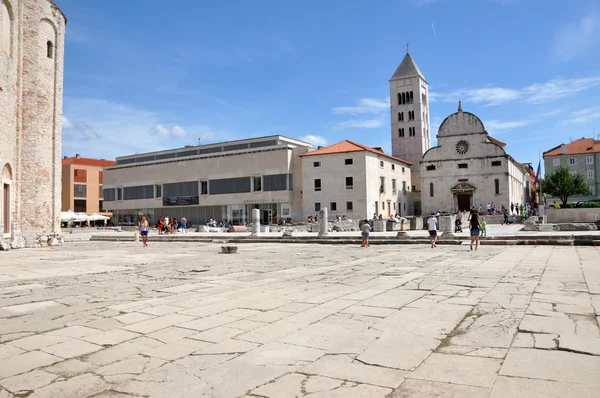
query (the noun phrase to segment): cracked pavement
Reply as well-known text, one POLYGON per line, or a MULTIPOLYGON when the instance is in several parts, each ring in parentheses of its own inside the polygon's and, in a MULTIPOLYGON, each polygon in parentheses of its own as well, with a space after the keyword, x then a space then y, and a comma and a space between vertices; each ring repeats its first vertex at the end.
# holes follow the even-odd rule
POLYGON ((219 244, 151 243, 147 249, 133 243, 81 242, 58 248, 12 251, 0 255, 0 398, 25 397, 290 397, 492 397, 597 397, 600 390, 600 259, 598 247, 508 246, 485 246, 474 252, 463 246, 431 248, 421 245, 359 247, 300 244, 240 244, 239 254, 221 255, 219 244))

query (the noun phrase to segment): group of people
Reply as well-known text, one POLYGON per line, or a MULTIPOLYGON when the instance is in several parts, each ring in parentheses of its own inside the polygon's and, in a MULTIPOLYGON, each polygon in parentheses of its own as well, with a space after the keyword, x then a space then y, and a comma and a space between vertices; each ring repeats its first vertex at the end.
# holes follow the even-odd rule
MULTIPOLYGON (((470 250, 477 250, 479 243, 479 236, 486 236, 487 232, 487 223, 484 216, 480 218, 479 213, 474 205, 470 211, 468 220, 471 240, 470 245, 470 250)), ((427 221, 430 238, 431 247, 434 248, 438 246, 436 246, 438 235, 437 236, 438 225, 438 219, 435 213, 431 213, 429 218, 427 221)), ((459 210, 457 214, 457 224, 462 225, 462 216, 459 210)))
POLYGON ((157 223, 157 227, 159 235, 164 234, 173 234, 178 231, 183 233, 187 233, 188 226, 188 222, 185 216, 178 220, 175 217, 171 218, 168 216, 162 217, 161 215, 157 223))

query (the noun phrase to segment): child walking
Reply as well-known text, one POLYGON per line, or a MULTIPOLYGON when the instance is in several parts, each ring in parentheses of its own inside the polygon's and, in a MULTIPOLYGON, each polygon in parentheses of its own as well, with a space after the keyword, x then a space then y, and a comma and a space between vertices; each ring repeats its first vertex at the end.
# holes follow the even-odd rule
POLYGON ((369 233, 371 229, 370 225, 368 222, 368 220, 364 220, 361 229, 362 242, 361 247, 369 247, 369 233))

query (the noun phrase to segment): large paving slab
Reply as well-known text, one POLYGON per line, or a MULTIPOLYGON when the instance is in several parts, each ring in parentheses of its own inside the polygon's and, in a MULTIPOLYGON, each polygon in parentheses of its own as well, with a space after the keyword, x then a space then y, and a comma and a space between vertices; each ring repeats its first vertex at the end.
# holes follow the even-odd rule
POLYGON ((401 397, 596 397, 600 387, 600 278, 599 247, 507 246, 483 246, 475 253, 462 246, 395 245, 370 247, 296 244, 239 244, 239 255, 220 255, 220 244, 153 242, 147 249, 133 243, 91 242, 69 243, 62 247, 0 253, 0 396, 59 397, 272 397, 346 398, 401 397))

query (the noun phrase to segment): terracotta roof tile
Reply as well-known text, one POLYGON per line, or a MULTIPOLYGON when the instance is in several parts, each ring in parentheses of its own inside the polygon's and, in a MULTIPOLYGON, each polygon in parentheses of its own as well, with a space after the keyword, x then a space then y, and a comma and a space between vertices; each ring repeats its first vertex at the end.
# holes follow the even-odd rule
POLYGON ((115 166, 117 162, 113 161, 104 160, 100 159, 84 158, 71 157, 71 158, 62 159, 62 165, 66 165, 73 164, 90 166, 101 167, 106 167, 115 166))
POLYGON ((412 163, 402 159, 388 155, 381 151, 349 140, 344 140, 344 141, 313 151, 305 153, 300 155, 302 157, 307 156, 311 156, 333 154, 343 153, 360 152, 367 151, 387 158, 393 160, 404 163, 408 165, 412 165, 412 163))
POLYGON ((503 142, 494 138, 493 137, 488 135, 489 140, 495 144, 502 146, 506 146, 506 143, 503 142))
MULTIPOLYGON (((600 141, 596 140, 593 138, 582 138, 566 144, 567 148, 566 154, 570 155, 594 153, 600 153, 600 141)), ((552 156, 557 156, 562 155, 562 144, 561 144, 543 153, 543 157, 552 156)))

